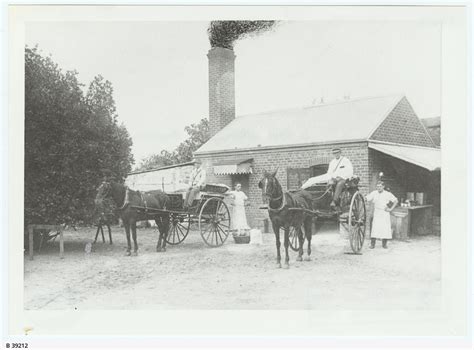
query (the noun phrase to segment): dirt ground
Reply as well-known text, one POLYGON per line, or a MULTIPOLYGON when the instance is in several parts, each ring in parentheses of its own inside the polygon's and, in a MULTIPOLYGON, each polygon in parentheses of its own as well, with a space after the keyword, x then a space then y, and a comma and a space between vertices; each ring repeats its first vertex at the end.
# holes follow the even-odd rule
POLYGON ((427 236, 413 239, 408 242, 394 241, 389 243, 389 249, 382 249, 380 241, 374 250, 370 250, 366 241, 361 255, 344 254, 348 244, 336 232, 326 230, 313 236, 312 261, 296 262, 297 252, 290 252, 290 269, 277 269, 275 263, 276 252, 274 234, 263 234, 263 245, 235 244, 231 236, 220 248, 208 248, 197 231, 191 232, 183 243, 177 246, 169 246, 166 253, 155 253, 157 234, 154 229, 140 229, 138 233, 139 253, 137 257, 124 257, 126 242, 123 228, 112 227, 114 245, 100 241, 93 245, 91 253, 85 253, 85 244, 94 240, 95 228, 83 228, 65 231, 65 259, 59 259, 59 242, 49 242, 31 262, 25 253, 25 309, 33 310, 114 309, 124 310, 145 309, 343 309, 429 310, 439 307, 441 292, 441 258, 439 237, 427 236))

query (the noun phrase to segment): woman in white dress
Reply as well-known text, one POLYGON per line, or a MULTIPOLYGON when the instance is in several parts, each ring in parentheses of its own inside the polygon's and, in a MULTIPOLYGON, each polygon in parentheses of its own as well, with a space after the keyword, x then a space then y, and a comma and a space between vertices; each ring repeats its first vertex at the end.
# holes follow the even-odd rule
POLYGON ((247 223, 245 211, 245 208, 248 204, 248 198, 245 193, 241 191, 241 184, 237 183, 235 186, 235 190, 229 192, 233 200, 231 204, 233 209, 232 212, 232 229, 237 231, 238 235, 244 235, 250 228, 247 223))
POLYGON ((372 250, 375 246, 376 239, 382 239, 382 244, 383 248, 387 249, 387 240, 392 238, 391 222, 390 217, 390 213, 396 206, 398 201, 394 195, 390 192, 385 190, 384 182, 380 181, 377 184, 377 189, 366 196, 367 201, 373 201, 374 205, 374 213, 371 231, 371 243, 370 247, 372 250))

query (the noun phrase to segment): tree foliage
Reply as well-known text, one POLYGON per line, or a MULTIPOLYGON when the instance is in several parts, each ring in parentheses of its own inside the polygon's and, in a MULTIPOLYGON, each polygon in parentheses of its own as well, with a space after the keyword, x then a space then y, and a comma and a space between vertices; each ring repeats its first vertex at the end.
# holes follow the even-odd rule
POLYGON ((185 130, 188 135, 187 139, 178 145, 176 149, 170 152, 166 150, 162 150, 160 153, 152 155, 144 159, 137 168, 136 170, 147 170, 161 167, 176 164, 188 162, 192 160, 193 154, 199 147, 209 140, 210 136, 208 119, 203 118, 199 123, 190 125, 185 127, 185 130))
POLYGON ((123 180, 131 169, 133 158, 131 151, 132 141, 125 127, 118 124, 113 93, 112 84, 99 76, 92 81, 85 96, 77 79, 77 72, 73 71, 63 72, 51 58, 42 56, 36 48, 25 48, 25 223, 44 223, 91 222, 95 192, 105 173, 113 174, 119 180, 123 180))

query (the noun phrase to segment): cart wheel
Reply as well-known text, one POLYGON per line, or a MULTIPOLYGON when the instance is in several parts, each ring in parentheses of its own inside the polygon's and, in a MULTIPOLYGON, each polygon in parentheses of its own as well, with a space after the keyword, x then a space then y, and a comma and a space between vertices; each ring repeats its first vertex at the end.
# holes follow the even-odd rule
POLYGON ((187 236, 189 232, 190 226, 190 220, 189 215, 185 216, 177 214, 170 214, 169 229, 166 236, 166 242, 171 245, 176 245, 182 242, 187 236))
POLYGON ((348 221, 349 235, 351 248, 354 253, 359 253, 362 248, 365 239, 366 223, 366 211, 365 202, 363 196, 357 191, 353 196, 350 204, 350 208, 348 217, 348 221))
POLYGON ((205 202, 201 208, 199 215, 199 229, 204 242, 211 247, 217 247, 223 245, 229 235, 231 222, 230 214, 227 206, 221 198, 216 197, 212 197, 205 202))
MULTIPOLYGON (((300 246, 299 241, 296 230, 294 227, 290 227, 289 238, 289 242, 290 248, 294 251, 299 251, 300 246)), ((303 234, 303 243, 304 241, 304 236, 305 238, 303 226, 301 227, 303 234)))

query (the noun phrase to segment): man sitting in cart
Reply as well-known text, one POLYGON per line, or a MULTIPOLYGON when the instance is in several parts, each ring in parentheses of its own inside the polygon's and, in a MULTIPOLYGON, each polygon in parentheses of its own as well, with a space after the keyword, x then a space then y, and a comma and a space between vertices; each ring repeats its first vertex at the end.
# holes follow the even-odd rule
POLYGON ((350 179, 353 175, 353 167, 351 161, 346 157, 342 156, 342 150, 339 148, 334 148, 332 152, 335 158, 330 162, 327 173, 328 179, 328 186, 335 186, 334 195, 330 205, 334 210, 338 204, 339 205, 340 200, 340 196, 344 188, 345 183, 346 179, 350 179))
POLYGON ((192 205, 193 201, 196 199, 200 192, 200 191, 204 189, 206 181, 206 172, 202 165, 202 161, 199 159, 194 159, 194 168, 192 171, 190 176, 189 187, 187 191, 184 203, 184 209, 188 210, 192 205))
POLYGON ((340 148, 335 148, 331 150, 335 158, 329 163, 327 173, 309 179, 302 185, 301 189, 306 189, 318 184, 327 183, 328 186, 335 187, 331 205, 331 209, 335 210, 340 201, 340 196, 344 188, 345 182, 353 176, 353 167, 351 161, 346 157, 342 156, 342 152, 340 148))

